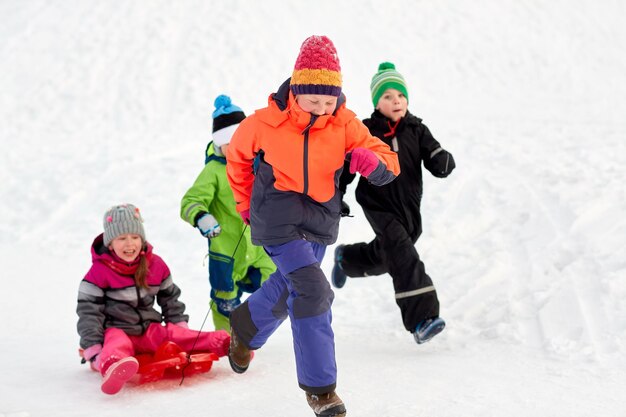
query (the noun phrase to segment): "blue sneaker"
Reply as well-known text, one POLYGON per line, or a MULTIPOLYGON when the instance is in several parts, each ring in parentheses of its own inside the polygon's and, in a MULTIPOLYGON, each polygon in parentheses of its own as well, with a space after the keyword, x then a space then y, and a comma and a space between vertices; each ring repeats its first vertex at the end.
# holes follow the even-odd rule
POLYGON ((341 288, 346 284, 347 277, 341 265, 341 261, 343 257, 343 252, 345 245, 339 245, 335 248, 334 255, 334 266, 332 270, 331 279, 332 283, 335 288, 341 288))
POLYGON ((432 318, 426 319, 419 323, 416 327, 414 332, 412 333, 417 344, 421 344, 427 342, 442 331, 445 327, 445 322, 442 318, 438 317, 434 317, 432 318))

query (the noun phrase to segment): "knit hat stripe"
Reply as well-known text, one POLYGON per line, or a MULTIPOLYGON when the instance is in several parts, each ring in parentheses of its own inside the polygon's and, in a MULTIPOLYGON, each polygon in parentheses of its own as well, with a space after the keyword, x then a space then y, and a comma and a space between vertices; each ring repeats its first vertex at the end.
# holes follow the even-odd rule
POLYGON ((235 131, 238 127, 240 123, 238 123, 226 127, 217 131, 212 134, 214 144, 217 146, 221 146, 229 143, 235 131))
POLYGON ((234 124, 238 124, 246 118, 245 114, 241 111, 238 111, 230 113, 223 114, 213 119, 212 134, 218 131, 234 124))
POLYGON ((338 97, 341 95, 341 87, 335 86, 324 85, 306 84, 301 85, 291 85, 291 90, 294 96, 305 94, 322 95, 326 95, 338 97))
POLYGON ((326 69, 302 69, 300 70, 294 70, 292 75, 291 82, 292 85, 308 84, 319 85, 328 85, 341 87, 342 83, 341 75, 339 72, 326 69))
POLYGON ((399 84, 401 85, 405 84, 404 78, 399 74, 384 74, 385 76, 378 77, 378 79, 375 77, 372 81, 372 83, 370 87, 372 91, 374 91, 380 88, 386 82, 399 84))

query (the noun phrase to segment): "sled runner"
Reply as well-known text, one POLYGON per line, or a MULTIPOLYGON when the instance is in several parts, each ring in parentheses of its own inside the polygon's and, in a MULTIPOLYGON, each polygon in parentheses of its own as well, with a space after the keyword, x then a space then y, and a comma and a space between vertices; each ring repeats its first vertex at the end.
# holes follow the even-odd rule
MULTIPOLYGON (((140 384, 157 381, 165 378, 180 378, 184 375, 186 377, 198 373, 205 373, 211 370, 213 362, 220 359, 216 353, 204 352, 189 354, 174 342, 169 341, 162 343, 154 354, 145 353, 134 355, 139 363, 137 384, 140 384)), ((82 349, 79 349, 79 355, 83 357, 82 349)), ((83 358, 82 363, 87 362, 83 358)))

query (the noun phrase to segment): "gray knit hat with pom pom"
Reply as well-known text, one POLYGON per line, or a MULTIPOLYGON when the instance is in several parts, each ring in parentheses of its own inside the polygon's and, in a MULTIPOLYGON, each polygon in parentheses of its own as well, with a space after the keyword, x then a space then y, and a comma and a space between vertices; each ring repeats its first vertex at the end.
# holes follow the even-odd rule
POLYGON ((112 207, 105 213, 103 221, 104 231, 104 245, 109 246, 110 242, 120 235, 127 234, 136 234, 140 236, 145 243, 146 239, 143 224, 143 220, 140 213, 139 208, 131 204, 121 204, 112 207))

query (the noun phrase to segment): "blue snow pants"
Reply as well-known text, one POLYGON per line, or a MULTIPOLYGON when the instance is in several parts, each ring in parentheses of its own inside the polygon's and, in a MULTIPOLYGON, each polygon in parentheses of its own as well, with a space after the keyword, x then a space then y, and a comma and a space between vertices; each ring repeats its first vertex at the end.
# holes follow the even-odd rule
POLYGON ((277 271, 270 276, 267 281, 242 304, 231 313, 231 322, 232 330, 247 347, 253 350, 261 347, 289 315, 291 324, 299 387, 307 392, 317 394, 329 392, 335 389, 337 374, 335 356, 334 335, 331 325, 332 319, 331 306, 334 298, 334 294, 320 266, 327 246, 302 240, 295 240, 281 245, 265 246, 266 251, 277 266, 277 271))

